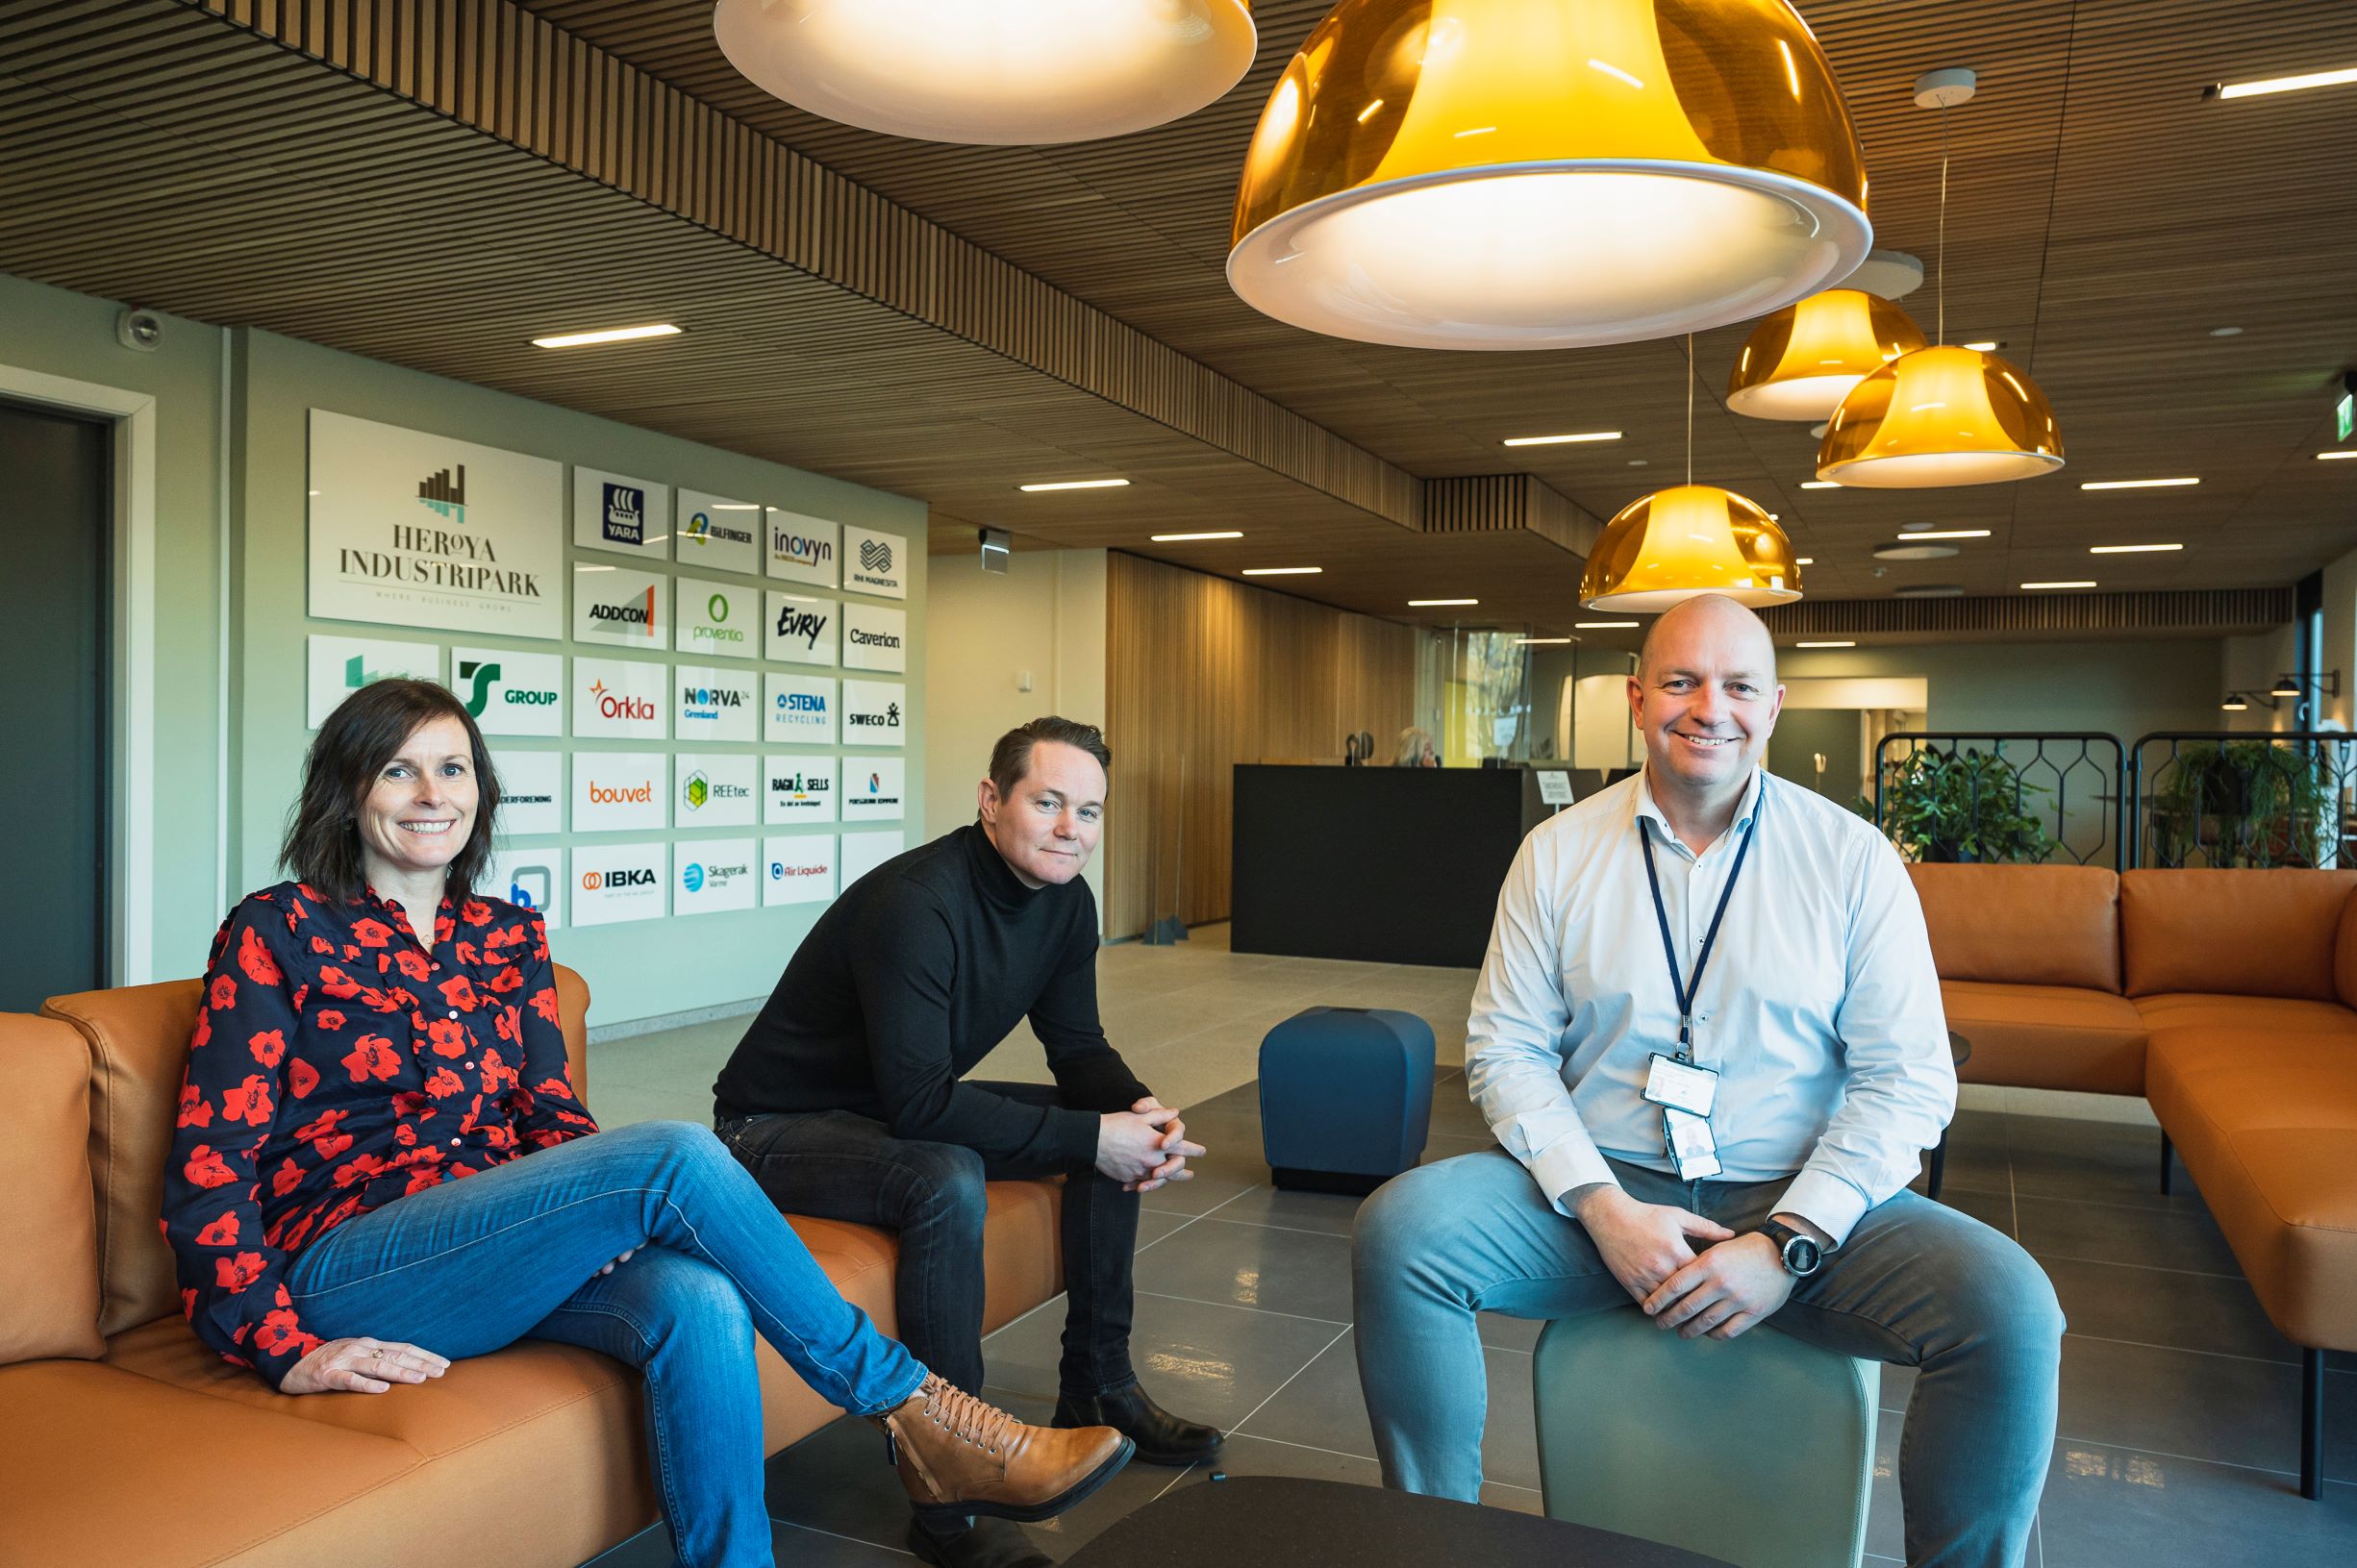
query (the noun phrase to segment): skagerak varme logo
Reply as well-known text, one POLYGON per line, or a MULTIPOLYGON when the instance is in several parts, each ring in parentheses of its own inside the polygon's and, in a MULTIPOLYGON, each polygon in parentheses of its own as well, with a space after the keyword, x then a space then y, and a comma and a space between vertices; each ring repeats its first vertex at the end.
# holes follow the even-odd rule
POLYGON ((602 536, 606 542, 637 548, 644 543, 645 491, 639 487, 606 482, 602 485, 602 536))
POLYGON ((781 639, 801 638, 807 650, 813 648, 831 621, 831 614, 810 610, 798 610, 789 606, 781 609, 776 620, 775 633, 781 639))
POLYGON ((863 727, 896 729, 901 726, 901 710, 898 703, 890 703, 881 711, 851 711, 846 716, 846 723, 854 728, 863 727))
POLYGON ((654 636, 655 590, 651 585, 640 598, 622 603, 598 603, 591 606, 588 611, 590 621, 628 627, 641 627, 647 636, 654 636))

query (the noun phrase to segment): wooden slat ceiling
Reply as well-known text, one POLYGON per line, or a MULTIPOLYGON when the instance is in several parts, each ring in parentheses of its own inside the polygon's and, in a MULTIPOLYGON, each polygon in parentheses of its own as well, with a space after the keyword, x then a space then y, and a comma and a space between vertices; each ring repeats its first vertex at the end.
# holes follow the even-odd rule
MULTIPOLYGON (((1016 150, 904 142, 812 119, 752 89, 716 53, 703 0, 84 0, 0 12, 0 269, 228 324, 253 324, 927 499, 940 547, 965 550, 981 522, 1037 542, 1123 548, 1206 570, 1309 561, 1326 572, 1284 586, 1343 607, 1404 620, 1407 597, 1478 595, 1484 620, 1563 630, 1593 521, 1682 469, 1682 348, 1669 342, 1541 355, 1445 355, 1337 343, 1272 323, 1236 301, 1221 277, 1234 172, 1269 82, 1325 8, 1318 0, 1261 4, 1261 56, 1239 88, 1189 120, 1112 142, 1016 150), (653 318, 690 326, 670 343, 560 356, 523 346, 548 329, 653 318), (1610 447, 1504 450, 1511 434, 1595 427, 1630 432, 1610 447), (1129 475, 1127 490, 1021 496, 1021 479, 1129 475), (1244 528, 1244 545, 1150 545, 1148 533, 1244 528)), ((2279 586, 2357 544, 2357 463, 2321 463, 2332 385, 2357 359, 2357 227, 2344 169, 2357 132, 2357 88, 2204 104, 2202 83, 2357 62, 2357 6, 2315 0, 2231 7, 2196 0, 1824 0, 1804 7, 1846 87, 1873 171, 1878 243, 1932 254, 1939 132, 1906 91, 1921 68, 1962 62, 1981 71, 1983 95, 1952 117, 1957 149, 1948 228, 1950 337, 1995 336, 2038 377, 2062 415, 2072 466, 2036 483, 1922 493, 1800 491, 1814 443, 1800 428, 1728 417, 1717 401, 1743 328, 1704 336, 1696 470, 1780 511, 1811 567, 1812 599, 1872 599, 1930 580, 1994 596, 2028 579, 2096 576, 2108 590, 2279 586), (1954 560, 1874 570, 1868 552, 1909 520, 1993 530, 1954 560), (2205 481, 2193 490, 2084 494, 2076 480, 2187 472, 2205 481), (2178 555, 2089 558, 2091 542, 2185 541, 2178 555)))

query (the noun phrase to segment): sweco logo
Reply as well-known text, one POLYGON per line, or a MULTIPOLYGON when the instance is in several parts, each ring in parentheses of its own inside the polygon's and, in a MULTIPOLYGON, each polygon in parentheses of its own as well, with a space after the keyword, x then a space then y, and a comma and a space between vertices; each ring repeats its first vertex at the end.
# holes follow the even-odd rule
POLYGON ((642 598, 626 603, 598 603, 590 606, 588 614, 590 621, 617 623, 624 626, 642 628, 644 635, 651 638, 655 634, 655 589, 651 584, 645 590, 642 598))
MULTIPOLYGON (((502 680, 502 667, 499 663, 474 660, 460 660, 459 677, 462 682, 472 682, 464 706, 470 716, 481 718, 489 706, 492 685, 502 680)), ((558 703, 559 694, 556 690, 505 687, 499 691, 500 701, 507 706, 548 707, 558 703)))
POLYGON ((901 720, 901 710, 898 704, 890 702, 882 711, 853 711, 847 714, 846 721, 850 726, 858 727, 899 728, 901 720))
POLYGON ((657 877, 649 867, 627 867, 609 871, 586 871, 581 878, 581 886, 585 891, 614 890, 657 885, 657 877))
POLYGON ((592 684, 589 693, 596 699, 599 713, 605 718, 637 721, 652 721, 658 715, 655 706, 650 700, 611 692, 600 680, 592 684))
POLYGON ((782 639, 802 638, 806 648, 815 649, 815 643, 830 623, 831 615, 816 610, 798 610, 790 605, 781 608, 776 621, 775 635, 782 639))
POLYGON ((863 542, 860 548, 860 563, 865 570, 877 573, 890 573, 893 561, 893 553, 890 545, 883 540, 869 539, 863 542))
POLYGON ((799 533, 785 525, 780 524, 770 527, 770 553, 773 559, 790 564, 812 567, 822 566, 832 560, 835 550, 833 542, 799 533))
POLYGON ((714 593, 707 602, 706 614, 710 624, 697 626, 691 629, 691 641, 717 643, 740 643, 744 641, 744 633, 740 629, 724 626, 731 610, 726 594, 714 593))

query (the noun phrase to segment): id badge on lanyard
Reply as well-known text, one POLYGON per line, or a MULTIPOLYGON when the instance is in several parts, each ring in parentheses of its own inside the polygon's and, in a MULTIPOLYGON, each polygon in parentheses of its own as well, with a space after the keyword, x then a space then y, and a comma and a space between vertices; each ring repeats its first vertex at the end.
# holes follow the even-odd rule
POLYGON ((1765 785, 1696 958, 1692 984, 1683 977, 1661 893, 1652 849, 1642 819, 1637 824, 1666 958, 1680 1016, 1678 1046, 1675 1056, 1653 1053, 1642 1098, 1662 1108, 1665 1148, 1682 1182, 1713 1178, 1722 1173, 1711 1123, 1719 1073, 1692 1060, 1693 1003, 1734 888, 1745 864, 1765 797, 1765 785))

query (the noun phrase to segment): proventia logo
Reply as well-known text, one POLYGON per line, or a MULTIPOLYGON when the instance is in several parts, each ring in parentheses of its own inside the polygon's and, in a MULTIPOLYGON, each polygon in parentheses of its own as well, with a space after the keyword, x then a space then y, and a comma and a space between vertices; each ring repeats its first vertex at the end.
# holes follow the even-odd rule
POLYGON ((706 623, 690 628, 690 642, 719 648, 731 647, 744 643, 746 635, 741 629, 726 625, 732 610, 727 594, 715 592, 709 597, 706 608, 706 623))
POLYGON ((651 638, 655 635, 655 588, 650 585, 641 595, 620 603, 601 602, 590 605, 587 613, 589 620, 614 630, 639 629, 641 634, 651 638))
POLYGON ((637 486, 606 482, 602 485, 601 522, 603 539, 609 543, 639 549, 644 543, 644 520, 646 506, 646 491, 637 486))

